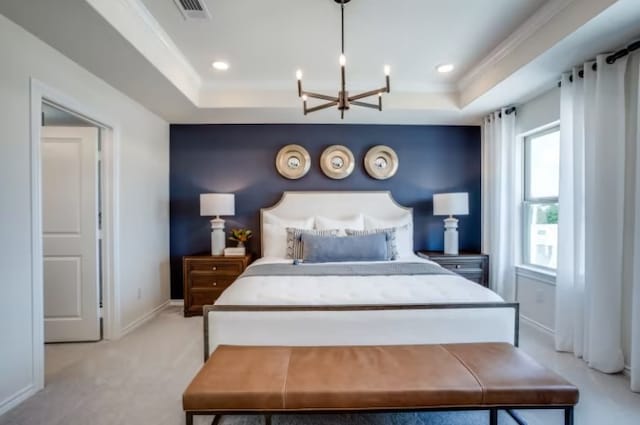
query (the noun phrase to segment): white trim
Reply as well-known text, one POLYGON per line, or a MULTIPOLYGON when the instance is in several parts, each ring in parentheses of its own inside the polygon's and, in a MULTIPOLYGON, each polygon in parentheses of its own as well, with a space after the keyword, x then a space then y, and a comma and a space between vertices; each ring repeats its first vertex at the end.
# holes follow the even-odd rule
POLYGON ((31 273, 32 307, 32 387, 34 392, 44 388, 44 326, 43 275, 42 264, 43 260, 42 233, 41 155, 40 149, 41 137, 41 117, 43 100, 60 105, 82 117, 88 117, 92 122, 97 123, 103 128, 103 179, 103 289, 104 339, 117 339, 120 334, 120 324, 118 240, 118 166, 119 126, 117 121, 96 113, 93 109, 36 79, 30 78, 30 120, 31 214, 31 273))
POLYGON ((184 95, 196 106, 198 106, 202 81, 201 77, 168 34, 146 7, 141 0, 86 0, 90 5, 150 62, 184 95))
POLYGON ((182 299, 171 299, 168 305, 171 306, 178 306, 183 307, 184 305, 184 300, 182 299))
POLYGON ((560 125, 560 120, 555 120, 555 121, 545 124, 530 130, 528 130, 517 135, 518 139, 523 142, 525 138, 533 134, 545 131, 554 127, 559 127, 560 125))
POLYGON ((31 384, 26 387, 20 390, 0 403, 0 416, 7 412, 16 406, 32 396, 38 391, 32 384, 31 384))
POLYGON ((468 88, 474 80, 488 72, 488 69, 494 66, 508 55, 515 51, 520 45, 541 29, 555 16, 567 7, 574 0, 550 0, 541 7, 482 60, 458 81, 458 90, 461 92, 468 88))
POLYGON ((555 286, 556 276, 554 272, 526 265, 516 265, 516 276, 520 276, 535 280, 545 284, 555 286))
POLYGON ((168 306, 169 306, 171 301, 167 300, 162 303, 153 309, 142 316, 136 319, 127 325, 121 330, 120 337, 122 337, 130 333, 155 317, 163 310, 168 306))
POLYGON ((551 337, 554 337, 555 333, 553 329, 549 328, 534 320, 526 316, 521 314, 520 319, 527 324, 546 334, 551 337))

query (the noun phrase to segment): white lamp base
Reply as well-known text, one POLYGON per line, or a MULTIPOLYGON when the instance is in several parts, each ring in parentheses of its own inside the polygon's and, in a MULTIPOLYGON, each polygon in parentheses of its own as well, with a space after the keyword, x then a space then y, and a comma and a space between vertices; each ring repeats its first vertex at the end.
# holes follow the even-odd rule
POLYGON ((457 230, 458 226, 458 220, 450 216, 444 220, 444 225, 445 229, 444 236, 444 253, 450 255, 459 255, 458 232, 457 230))
POLYGON ((211 235, 211 255, 216 256, 223 255, 226 244, 226 237, 224 229, 225 222, 226 221, 218 217, 210 221, 212 230, 211 235))

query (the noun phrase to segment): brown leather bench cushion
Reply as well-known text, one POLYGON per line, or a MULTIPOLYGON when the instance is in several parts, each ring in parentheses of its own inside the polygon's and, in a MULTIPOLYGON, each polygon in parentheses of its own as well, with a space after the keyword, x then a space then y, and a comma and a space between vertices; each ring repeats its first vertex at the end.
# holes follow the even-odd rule
POLYGON ((497 343, 476 343, 471 344, 414 345, 404 346, 306 347, 267 347, 221 346, 213 353, 183 395, 183 406, 186 411, 311 410, 352 410, 403 409, 493 406, 568 406, 577 404, 578 392, 576 388, 557 375, 541 366, 528 356, 509 344, 497 343))

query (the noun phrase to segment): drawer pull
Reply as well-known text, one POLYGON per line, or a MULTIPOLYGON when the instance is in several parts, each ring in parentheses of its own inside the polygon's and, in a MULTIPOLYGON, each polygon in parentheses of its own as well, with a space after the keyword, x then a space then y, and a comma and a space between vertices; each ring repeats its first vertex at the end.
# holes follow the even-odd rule
POLYGON ((217 286, 217 282, 213 282, 212 285, 213 286, 215 286, 213 287, 217 286))
POLYGON ((217 269, 216 265, 215 267, 214 265, 212 268, 212 271, 216 271, 217 269))
POLYGON ((461 267, 460 263, 459 265, 458 263, 455 267, 456 269, 460 269, 461 267))

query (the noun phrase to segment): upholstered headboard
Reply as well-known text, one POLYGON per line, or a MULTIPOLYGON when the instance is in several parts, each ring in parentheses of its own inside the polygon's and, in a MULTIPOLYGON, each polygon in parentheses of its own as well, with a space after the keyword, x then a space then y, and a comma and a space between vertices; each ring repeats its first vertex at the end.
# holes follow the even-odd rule
MULTIPOLYGON (((271 207, 260 209, 261 232, 264 226, 264 214, 268 213, 272 216, 289 220, 303 219, 316 216, 321 216, 334 219, 344 219, 361 213, 381 220, 406 219, 412 223, 413 212, 411 208, 399 205, 393 198, 389 191, 286 191, 279 202, 271 207)), ((264 246, 261 246, 262 252, 264 252, 264 246)))

